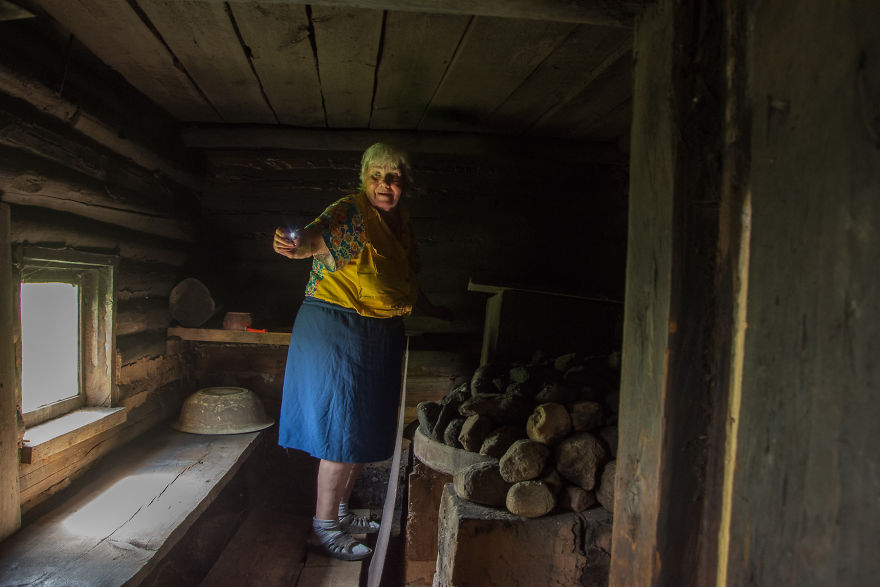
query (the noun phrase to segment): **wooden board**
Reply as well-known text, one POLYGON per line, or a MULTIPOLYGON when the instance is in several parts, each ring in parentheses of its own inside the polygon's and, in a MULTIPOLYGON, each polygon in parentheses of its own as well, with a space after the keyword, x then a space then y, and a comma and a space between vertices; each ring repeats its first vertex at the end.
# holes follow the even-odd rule
POLYGON ((386 20, 386 30, 381 58, 376 76, 375 98, 370 123, 370 128, 385 129, 409 129, 417 126, 448 67, 471 18, 466 16, 388 12, 386 20))
POLYGON ((747 296, 742 328, 740 398, 736 447, 727 472, 731 477, 729 555, 725 578, 727 585, 872 585, 880 574, 880 559, 868 553, 880 530, 880 471, 876 441, 880 432, 877 408, 880 372, 876 351, 880 333, 880 274, 877 270, 880 217, 880 139, 877 122, 880 111, 880 40, 873 25, 880 20, 880 4, 871 0, 857 0, 834 9, 793 10, 800 5, 793 1, 749 7, 743 18, 748 33, 742 41, 745 124, 732 149, 745 139, 746 174, 735 178, 748 199, 743 222, 748 223, 747 296))
POLYGON ((0 331, 6 334, 0 339, 0 542, 20 527, 20 508, 19 487, 17 478, 19 429, 16 416, 17 410, 16 360, 13 341, 14 323, 18 321, 13 315, 13 303, 14 293, 9 281, 12 274, 10 235, 10 211, 8 205, 0 204, 0 274, 4 275, 4 286, 0 292, 0 331))
POLYGON ((535 70, 490 117, 491 123, 503 133, 518 134, 525 131, 574 98, 608 67, 609 55, 620 55, 631 52, 632 36, 630 31, 582 25, 574 30, 535 70))
POLYGON ((259 433, 236 435, 201 436, 166 430, 128 447, 104 466, 79 492, 0 545, 0 582, 7 584, 76 585, 120 585, 144 576, 180 538, 236 471, 254 446, 259 433))
POLYGON ((158 103, 180 120, 211 122, 220 122, 218 115, 201 96, 188 77, 174 63, 175 57, 144 23, 129 3, 112 0, 40 0, 36 3, 66 27, 106 64, 122 74, 131 84, 158 103))
POLYGON ((143 0, 139 5, 170 49, 224 121, 260 123, 277 123, 277 119, 265 99, 258 79, 254 74, 247 56, 224 4, 218 3, 188 2, 183 3, 170 0, 143 0))
POLYGON ((309 19, 304 5, 279 3, 249 3, 237 2, 229 5, 243 41, 250 50, 252 62, 266 96, 280 123, 300 127, 325 127, 325 119, 315 55, 311 45, 309 19))
POLYGON ((419 130, 452 130, 463 131, 486 130, 489 116, 502 104, 557 46, 575 26, 571 24, 514 20, 497 18, 480 17, 473 19, 447 72, 419 126, 419 130))
POLYGON ((369 125, 371 106, 373 100, 375 72, 383 26, 383 12, 365 9, 315 6, 311 10, 317 48, 318 71, 326 112, 327 126, 331 128, 365 128, 369 125))
POLYGON ((652 0, 617 0, 613 3, 609 3, 605 0, 583 0, 560 2, 556 0, 482 0, 476 3, 470 0, 317 0, 312 4, 352 5, 382 10, 408 10, 417 12, 493 16, 515 19, 554 20, 565 22, 579 22, 607 26, 632 27, 634 16, 652 0))
POLYGON ((311 517, 292 515, 274 508, 262 506, 249 514, 200 585, 202 587, 283 586, 296 586, 306 558, 306 542, 311 530, 311 517))
POLYGON ((671 101, 651 99, 673 93, 671 76, 673 58, 671 17, 661 18, 662 11, 651 10, 636 31, 636 102, 633 121, 633 135, 641 138, 633 146, 632 153, 627 254, 627 291, 624 328, 624 357, 621 374, 619 436, 614 514, 613 552, 610 585, 652 585, 652 577, 659 577, 658 530, 660 508, 666 398, 670 392, 667 388, 667 347, 670 335, 671 282, 673 247, 673 212, 676 132, 671 101))
POLYGON ((595 125, 602 122, 607 115, 620 105, 631 100, 633 94, 632 77, 633 60, 628 45, 621 45, 616 52, 612 53, 602 65, 604 66, 583 90, 563 105, 541 120, 535 128, 537 132, 576 138, 584 135, 595 125))
POLYGON ((269 345, 288 345, 290 340, 290 332, 253 332, 232 330, 173 327, 167 329, 167 335, 171 337, 176 336, 183 340, 213 342, 258 344, 269 345))

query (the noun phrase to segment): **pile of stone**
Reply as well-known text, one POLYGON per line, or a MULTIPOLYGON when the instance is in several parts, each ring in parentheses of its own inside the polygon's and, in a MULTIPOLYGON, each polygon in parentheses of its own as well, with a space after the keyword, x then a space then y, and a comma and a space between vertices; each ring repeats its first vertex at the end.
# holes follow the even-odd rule
POLYGON ((527 364, 491 364, 477 368, 470 381, 457 387, 438 402, 421 402, 418 407, 419 430, 427 437, 453 447, 479 453, 491 458, 456 472, 453 479, 456 492, 461 498, 490 507, 504 507, 513 514, 528 517, 540 517, 558 508, 579 512, 599 505, 613 512, 619 378, 619 353, 606 357, 581 357, 573 353, 555 357, 543 357, 539 354, 527 364))

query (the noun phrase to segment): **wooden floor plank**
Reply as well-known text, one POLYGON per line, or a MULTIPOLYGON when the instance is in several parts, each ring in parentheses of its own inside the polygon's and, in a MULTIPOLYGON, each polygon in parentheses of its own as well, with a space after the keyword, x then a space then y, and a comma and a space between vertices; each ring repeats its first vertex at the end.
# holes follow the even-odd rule
POLYGON ((311 517, 280 512, 277 508, 261 507, 250 514, 209 572, 199 587, 267 587, 296 585, 306 558, 306 542, 311 526, 311 517))

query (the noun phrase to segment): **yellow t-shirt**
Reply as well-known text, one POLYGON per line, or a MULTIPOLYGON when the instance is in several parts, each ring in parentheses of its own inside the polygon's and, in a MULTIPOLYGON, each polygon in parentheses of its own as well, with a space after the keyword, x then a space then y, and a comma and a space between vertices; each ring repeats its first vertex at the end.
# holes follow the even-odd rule
POLYGON ((365 194, 360 192, 342 198, 331 205, 308 226, 321 226, 323 239, 330 253, 314 258, 306 295, 352 309, 364 316, 383 318, 410 314, 418 296, 415 245, 408 214, 400 209, 402 226, 400 239, 396 236, 369 202, 365 194))

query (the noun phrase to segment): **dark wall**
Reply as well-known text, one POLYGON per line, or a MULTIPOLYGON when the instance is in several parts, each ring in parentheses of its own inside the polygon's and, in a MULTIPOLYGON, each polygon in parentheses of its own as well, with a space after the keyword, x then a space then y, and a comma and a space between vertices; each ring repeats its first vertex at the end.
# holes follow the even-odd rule
MULTIPOLYGON (((454 307, 459 318, 479 323, 483 316, 485 295, 466 291, 469 281, 623 299, 626 231, 626 176, 624 168, 579 164, 412 153, 414 181, 404 201, 412 216, 422 262, 421 285, 433 302, 454 307)), ((360 153, 321 151, 210 151, 206 154, 210 184, 203 199, 202 240, 205 244, 191 270, 206 282, 224 310, 253 312, 256 326, 288 327, 302 298, 310 263, 286 260, 271 252, 271 237, 277 224, 304 226, 334 200, 357 189, 360 153)))

